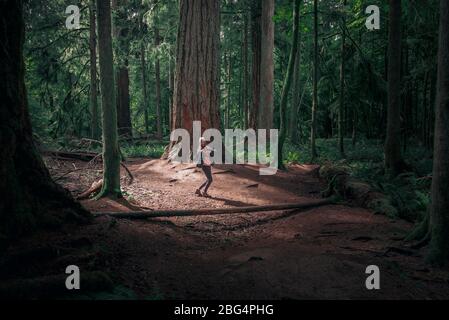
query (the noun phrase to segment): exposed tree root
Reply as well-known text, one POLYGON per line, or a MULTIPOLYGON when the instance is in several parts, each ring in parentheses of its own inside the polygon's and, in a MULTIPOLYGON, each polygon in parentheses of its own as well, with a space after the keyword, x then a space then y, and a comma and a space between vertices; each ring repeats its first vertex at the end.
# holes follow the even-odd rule
POLYGON ((335 203, 337 200, 336 196, 330 198, 316 201, 312 201, 303 203, 281 204, 265 205, 261 206, 239 207, 226 208, 208 209, 177 210, 166 210, 144 211, 116 212, 108 212, 94 213, 95 217, 104 216, 109 216, 120 219, 125 219, 138 220, 150 218, 163 217, 188 216, 211 215, 217 215, 228 214, 258 212, 282 210, 295 209, 305 209, 312 208, 335 203))

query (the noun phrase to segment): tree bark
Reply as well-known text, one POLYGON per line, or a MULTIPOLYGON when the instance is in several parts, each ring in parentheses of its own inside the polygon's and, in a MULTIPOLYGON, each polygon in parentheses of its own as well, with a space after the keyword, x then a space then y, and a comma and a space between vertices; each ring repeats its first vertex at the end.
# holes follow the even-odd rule
POLYGON ((193 121, 201 121, 201 131, 211 128, 220 128, 219 101, 219 35, 220 19, 219 15, 220 5, 220 0, 180 0, 180 19, 177 42, 177 55, 173 101, 172 129, 183 128, 189 132, 191 137, 193 132, 193 121))
POLYGON ((346 34, 345 30, 346 26, 346 17, 345 19, 346 11, 346 0, 343 0, 343 13, 341 33, 341 52, 340 75, 340 88, 339 97, 338 120, 338 146, 341 157, 345 158, 344 143, 344 136, 343 132, 344 120, 343 114, 344 110, 345 88, 345 48, 346 34))
POLYGON ((274 46, 274 24, 273 19, 275 7, 275 0, 264 0, 262 3, 261 28, 261 49, 260 72, 260 97, 259 101, 260 105, 259 119, 258 128, 268 130, 273 128, 274 98, 273 94, 274 88, 274 62, 273 58, 274 46))
POLYGON ((278 158, 279 168, 284 168, 283 161, 283 146, 286 139, 287 131, 287 102, 293 76, 298 47, 299 22, 300 8, 300 0, 294 0, 293 19, 293 31, 292 46, 291 48, 288 66, 287 73, 285 77, 284 83, 282 91, 280 107, 279 111, 280 113, 280 129, 278 149, 278 158))
POLYGON ((243 109, 244 121, 243 123, 244 129, 247 129, 249 124, 248 117, 249 117, 248 90, 249 81, 248 70, 248 23, 249 17, 246 13, 243 15, 244 21, 243 48, 243 91, 242 95, 243 109))
POLYGON ((443 264, 449 262, 449 187, 449 40, 448 36, 449 30, 449 4, 447 0, 440 0, 440 19, 439 40, 437 94, 436 103, 433 166, 433 174, 431 192, 430 219, 430 233, 431 237, 428 257, 431 262, 442 265, 443 264))
POLYGON ((103 186, 98 197, 106 196, 117 197, 121 197, 120 180, 120 156, 117 133, 117 112, 114 85, 114 73, 112 44, 111 27, 111 8, 109 0, 97 0, 97 14, 98 28, 99 50, 100 78, 102 105, 103 148, 103 186))
POLYGON ((99 120, 99 112, 97 94, 98 90, 97 71, 97 57, 96 48, 97 44, 96 33, 96 19, 95 0, 90 0, 89 5, 90 29, 89 37, 90 59, 90 100, 91 122, 91 139, 99 139, 100 135, 99 120))
POLYGON ((316 149, 316 132, 317 130, 316 117, 318 105, 318 97, 317 93, 318 87, 318 0, 314 0, 314 52, 313 57, 314 61, 313 66, 313 92, 312 103, 311 136, 310 140, 311 144, 311 155, 312 161, 316 160, 318 155, 316 149))
POLYGON ((251 24, 252 46, 252 106, 250 110, 249 119, 249 127, 253 129, 257 129, 258 125, 258 118, 260 106, 260 73, 261 51, 261 5, 259 0, 254 0, 251 7, 251 24))
MULTIPOLYGON (((161 92, 160 69, 160 60, 158 55, 156 56, 155 65, 155 72, 156 94, 156 118, 157 130, 156 135, 159 139, 162 138, 162 123, 161 100, 161 92)), ((157 26, 155 26, 154 29, 154 39, 155 49, 156 47, 157 49, 160 44, 160 37, 159 30, 157 26)), ((154 22, 157 23, 157 20, 154 22)))
POLYGON ((301 34, 302 33, 298 32, 298 48, 296 52, 295 63, 294 67, 293 80, 293 93, 291 113, 290 130, 290 139, 292 143, 297 144, 299 139, 298 134, 298 122, 300 99, 300 72, 301 52, 300 48, 301 38, 301 34))
POLYGON ((118 62, 115 79, 116 83, 116 94, 117 116, 117 125, 119 134, 131 137, 132 135, 132 127, 130 107, 129 84, 128 57, 129 43, 125 36, 129 30, 120 26, 126 18, 119 11, 120 7, 125 4, 126 0, 112 0, 112 8, 116 13, 113 25, 113 34, 117 42, 116 59, 118 62))
POLYGON ((43 162, 33 141, 24 77, 25 68, 23 57, 24 28, 23 11, 23 2, 19 0, 6 0, 0 2, 0 23, 2 30, 0 34, 0 42, 2 46, 0 53, 0 98, 0 142, 2 149, 0 156, 0 192, 2 199, 0 203, 0 249, 8 244, 10 240, 44 227, 58 227, 64 223, 88 221, 90 214, 74 201, 70 194, 64 189, 52 181, 49 173, 43 162))
POLYGON ((388 103, 387 126, 385 149, 385 168, 387 172, 394 176, 403 171, 403 162, 401 153, 400 138, 400 131, 401 85, 401 0, 389 0, 390 11, 389 12, 389 38, 388 61, 388 103))
POLYGON ((141 61, 141 67, 142 85, 143 103, 144 117, 145 133, 149 135, 149 121, 148 106, 148 102, 147 81, 147 75, 146 58, 145 45, 143 41, 141 43, 141 57, 140 55, 141 61))

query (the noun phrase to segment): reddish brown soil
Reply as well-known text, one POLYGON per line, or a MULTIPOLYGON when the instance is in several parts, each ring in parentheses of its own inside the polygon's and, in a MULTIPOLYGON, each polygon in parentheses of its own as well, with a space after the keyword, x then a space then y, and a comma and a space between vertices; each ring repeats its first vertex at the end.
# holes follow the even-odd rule
MULTIPOLYGON (((418 251, 404 248, 403 238, 412 227, 409 223, 374 214, 368 210, 347 205, 330 205, 308 210, 193 217, 161 218, 145 221, 114 220, 108 217, 96 218, 93 224, 79 229, 76 235, 86 237, 110 254, 105 269, 113 274, 116 282, 134 291, 139 298, 162 299, 184 298, 191 299, 236 298, 247 299, 426 299, 449 298, 449 271, 430 268, 424 263, 425 249, 418 251), (369 290, 365 289, 366 267, 373 264, 379 266, 381 274, 381 290, 369 290)), ((104 199, 100 201, 86 200, 81 203, 91 211, 126 211, 137 206, 158 209, 233 207, 275 203, 308 201, 319 196, 325 185, 317 179, 317 166, 291 166, 288 173, 280 172, 274 176, 259 176, 257 166, 218 166, 213 168, 214 182, 210 190, 211 199, 196 197, 194 192, 204 179, 202 172, 192 166, 171 164, 161 160, 135 159, 126 163, 136 179, 131 185, 123 184, 127 201, 104 199)), ((75 195, 80 194, 99 176, 97 171, 78 170, 58 180, 75 195)), ((61 161, 49 163, 52 173, 56 178, 71 170, 85 166, 84 162, 61 161)))

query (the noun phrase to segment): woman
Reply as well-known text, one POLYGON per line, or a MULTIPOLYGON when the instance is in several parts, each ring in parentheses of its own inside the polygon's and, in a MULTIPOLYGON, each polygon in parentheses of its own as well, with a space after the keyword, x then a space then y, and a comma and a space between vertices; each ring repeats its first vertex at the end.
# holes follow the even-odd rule
POLYGON ((210 196, 207 192, 213 180, 212 176, 211 167, 212 164, 210 158, 210 154, 212 150, 211 148, 207 146, 210 142, 206 141, 205 137, 200 137, 200 146, 198 152, 198 164, 202 169, 207 179, 196 191, 195 194, 199 196, 210 197, 210 196), (205 189, 202 191, 203 187, 205 189))

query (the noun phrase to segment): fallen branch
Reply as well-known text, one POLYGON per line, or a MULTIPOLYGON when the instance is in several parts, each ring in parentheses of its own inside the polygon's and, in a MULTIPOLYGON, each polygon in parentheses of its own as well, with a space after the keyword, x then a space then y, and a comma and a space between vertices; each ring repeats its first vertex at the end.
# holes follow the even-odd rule
POLYGON ((241 213, 259 212, 294 209, 306 209, 335 203, 337 199, 335 196, 324 200, 297 203, 285 204, 277 204, 257 206, 224 208, 210 209, 197 209, 175 210, 165 210, 143 211, 113 212, 105 212, 93 213, 95 217, 108 216, 120 219, 125 219, 138 220, 150 218, 166 217, 185 216, 214 215, 241 213))
POLYGON ((83 193, 76 197, 76 200, 82 200, 87 199, 89 198, 91 194, 98 192, 102 188, 103 184, 103 179, 101 179, 97 181, 92 183, 91 187, 87 190, 83 192, 83 193))

